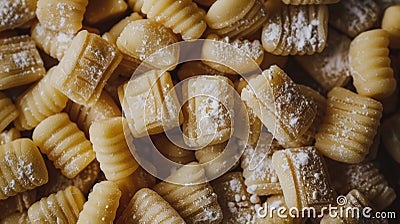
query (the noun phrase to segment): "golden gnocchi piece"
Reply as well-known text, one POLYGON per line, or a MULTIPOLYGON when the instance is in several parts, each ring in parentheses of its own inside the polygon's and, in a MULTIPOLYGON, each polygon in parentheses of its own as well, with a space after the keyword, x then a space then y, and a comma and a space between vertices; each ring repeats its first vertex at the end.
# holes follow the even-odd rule
POLYGON ((227 78, 223 76, 213 76, 206 75, 194 77, 185 82, 182 89, 183 99, 187 101, 183 107, 184 120, 183 127, 184 140, 187 145, 193 147, 203 147, 210 145, 226 142, 231 137, 232 131, 231 127, 233 116, 232 108, 234 107, 233 96, 233 83, 227 78))
POLYGON ((214 190, 218 197, 218 201, 221 207, 223 214, 223 218, 222 223, 251 223, 252 219, 254 215, 254 211, 251 207, 253 202, 257 202, 258 198, 254 196, 250 196, 246 191, 246 187, 242 176, 240 172, 231 172, 225 174, 217 179, 211 182, 214 190))
POLYGON ((382 141, 385 148, 396 162, 400 163, 400 114, 397 114, 384 121, 382 125, 382 129, 381 134, 382 141))
POLYGON ((31 29, 31 35, 37 46, 41 49, 47 54, 56 59, 61 60, 64 55, 64 53, 68 48, 73 40, 74 34, 60 32, 51 30, 46 28, 40 23, 35 23, 31 29))
MULTIPOLYGON (((209 183, 190 185, 182 185, 174 184, 164 181, 163 181, 152 188, 167 201, 184 219, 188 223, 197 223, 201 222, 208 223, 220 223, 223 218, 222 210, 217 201, 217 196, 214 192, 213 189, 209 183)), ((184 166, 173 173, 167 180, 176 183, 195 183, 204 182, 205 178, 205 171, 199 166, 190 166, 191 165, 198 165, 197 161, 188 164, 188 166, 184 166)))
POLYGON ((257 40, 252 41, 235 39, 237 40, 230 40, 229 37, 221 38, 214 34, 212 34, 207 36, 207 40, 212 40, 203 42, 202 50, 201 54, 202 62, 206 64, 212 68, 222 73, 229 74, 244 74, 259 69, 258 65, 260 65, 263 59, 264 53, 261 43, 257 40))
POLYGON ((1 220, 0 219, 0 224, 24 224, 29 223, 29 218, 27 212, 19 213, 21 212, 17 212, 15 213, 14 213, 1 220))
POLYGON ((155 68, 172 70, 178 64, 179 56, 179 46, 174 47, 164 48, 179 41, 178 38, 171 30, 160 24, 148 19, 140 19, 128 23, 122 31, 119 36, 116 43, 119 49, 122 52, 138 60, 143 61, 155 67, 155 68))
POLYGON ((183 122, 183 116, 180 110, 179 102, 175 90, 173 89, 173 85, 170 73, 166 72, 162 73, 157 70, 151 70, 131 80, 119 88, 118 93, 123 110, 130 128, 131 132, 134 137, 141 137, 147 135, 152 135, 161 133, 172 128, 177 127, 183 122))
POLYGON ((117 23, 107 32, 103 34, 102 38, 107 40, 108 41, 113 44, 116 44, 117 40, 117 39, 125 27, 131 22, 138 20, 143 19, 142 16, 135 12, 133 12, 133 13, 121 20, 117 23))
POLYGON ((329 33, 325 49, 319 54, 296 56, 295 59, 312 77, 315 80, 327 91, 331 90, 333 87, 346 85, 350 79, 350 68, 348 59, 348 55, 351 39, 345 35, 339 33, 333 29, 329 29, 328 33, 329 33))
POLYGON ((273 64, 269 69, 265 70, 262 74, 249 79, 248 85, 242 90, 241 97, 243 101, 248 105, 261 120, 263 124, 267 127, 270 132, 274 134, 274 138, 283 146, 290 146, 293 141, 304 134, 312 124, 317 114, 317 107, 314 102, 310 100, 300 91, 298 87, 282 69, 273 64))
POLYGON ((35 202, 36 202, 37 193, 36 188, 32 190, 23 192, 16 195, 8 198, 4 200, 0 200, 0 210, 2 211, 0 214, 0 220, 5 220, 14 213, 22 213, 26 212, 29 207, 35 202))
POLYGON ((52 194, 48 197, 43 198, 39 201, 33 204, 28 210, 28 214, 30 223, 34 224, 49 223, 65 223, 69 224, 76 223, 79 214, 82 209, 85 202, 85 199, 81 191, 77 188, 73 186, 69 186, 64 190, 58 191, 56 194, 52 194))
POLYGON ((69 114, 71 120, 76 123, 81 130, 83 130, 87 137, 89 134, 89 129, 92 123, 98 120, 119 116, 121 116, 121 111, 110 95, 106 91, 102 91, 102 92, 99 98, 93 106, 89 107, 75 103, 72 101, 68 101, 66 108, 63 110, 69 114))
POLYGON ((304 5, 321 4, 332 4, 337 3, 341 0, 282 0, 283 3, 293 5, 304 5))
POLYGON ((41 78, 45 75, 45 70, 43 62, 35 45, 35 43, 27 34, 22 36, 15 36, 3 39, 0 39, 0 90, 2 90, 31 83, 41 78))
MULTIPOLYGON (((224 162, 225 157, 219 157, 220 155, 224 150, 227 144, 227 142, 223 142, 218 144, 205 146, 204 148, 199 149, 195 151, 195 155, 196 159, 199 163, 204 165, 204 169, 207 177, 211 179, 213 179, 213 177, 217 177, 227 169, 226 165, 224 162)), ((232 155, 227 154, 228 157, 232 155)))
POLYGON ((0 170, 0 200, 3 200, 18 193, 24 192, 45 184, 48 180, 48 173, 43 158, 38 149, 30 139, 22 138, 23 139, 18 139, 0 146, 0 157, 1 161, 0 170))
POLYGON ((389 33, 390 43, 390 47, 392 48, 399 49, 400 47, 400 5, 395 5, 386 9, 382 20, 382 29, 387 31, 389 33))
POLYGON ((138 168, 138 164, 132 155, 125 139, 124 126, 127 126, 125 118, 119 117, 114 117, 112 118, 108 118, 94 122, 89 129, 90 139, 93 145, 93 148, 96 153, 96 157, 100 164, 101 169, 108 180, 115 181, 123 179, 130 175, 138 168))
POLYGON ((261 39, 264 49, 268 52, 277 55, 310 55, 318 52, 322 52, 326 45, 328 33, 328 9, 326 5, 313 5, 301 6, 285 5, 276 1, 270 1, 265 4, 270 5, 271 14, 263 28, 261 39))
POLYGON ((19 115, 14 122, 15 127, 19 130, 30 130, 37 126, 40 122, 49 116, 61 112, 66 105, 68 98, 62 93, 53 87, 53 80, 51 80, 53 76, 56 77, 59 75, 54 67, 48 71, 46 76, 33 86, 20 95, 17 99, 16 105, 19 115))
MULTIPOLYGON (((384 220, 374 219, 375 220, 368 219, 362 215, 361 214, 358 218, 356 215, 348 215, 353 213, 351 213, 345 214, 347 213, 341 214, 339 213, 336 217, 332 217, 328 215, 325 215, 321 221, 320 224, 332 224, 355 223, 370 223, 374 224, 385 223, 387 222, 381 222, 384 220)), ((363 209, 367 207, 371 207, 371 206, 368 200, 361 192, 356 189, 352 189, 346 196, 346 203, 338 206, 339 210, 343 208, 343 211, 351 211, 348 209, 353 209, 351 210, 355 211, 355 209, 359 209, 359 211, 363 211, 363 209)))
POLYGON ((0 133, 0 145, 8 143, 12 141, 21 137, 20 134, 20 133, 16 128, 12 128, 8 130, 4 130, 4 131, 0 133))
POLYGON ((211 6, 208 11, 206 17, 207 25, 213 30, 209 31, 216 34, 220 36, 227 36, 231 38, 239 38, 248 37, 260 29, 267 19, 268 18, 268 14, 262 2, 258 0, 245 0, 239 1, 221 0, 217 0, 211 6))
POLYGON ((141 13, 141 10, 143 6, 145 0, 128 0, 128 5, 132 8, 134 12, 141 13))
POLYGON ((77 125, 71 121, 66 113, 60 113, 48 117, 39 123, 39 124, 34 130, 32 136, 33 141, 40 149, 42 153, 46 154, 49 159, 53 162, 55 167, 61 170, 62 174, 69 178, 73 178, 79 174, 83 170, 97 157, 93 150, 90 141, 86 139, 85 135, 82 131, 78 129, 77 125))
POLYGON ((35 13, 37 0, 4 0, 0 2, 0 31, 12 29, 19 27, 23 25, 29 21, 35 18, 35 13))
POLYGON ((329 8, 329 23, 335 28, 351 37, 355 37, 362 32, 372 28, 379 18, 380 8, 376 1, 372 0, 366 0, 362 1, 356 0, 348 0, 344 1, 340 1, 336 4, 330 5, 329 8))
POLYGON ((46 28, 55 31, 74 34, 82 28, 82 22, 85 11, 88 4, 88 0, 38 0, 37 3, 36 15, 40 23, 46 28))
POLYGON ((353 83, 360 95, 371 97, 377 99, 382 99, 391 96, 395 91, 397 82, 393 74, 393 70, 390 65, 391 61, 389 55, 389 33, 381 29, 376 29, 374 30, 366 31, 355 37, 351 43, 349 51, 349 61, 351 70, 351 74, 353 78, 353 83))
POLYGON ((175 209, 158 194, 152 190, 147 188, 143 188, 137 192, 131 200, 127 208, 123 212, 121 216, 118 219, 116 223, 119 224, 147 223, 159 223, 161 224, 172 223, 176 224, 185 222, 175 209))
MULTIPOLYGON (((155 135, 152 138, 153 143, 160 153, 162 154, 168 159, 174 162, 181 164, 186 164, 195 160, 195 156, 193 151, 192 150, 188 150, 180 147, 173 142, 163 133, 161 134, 155 135)), ((180 142, 181 145, 182 144, 184 142, 180 142)))
POLYGON ((372 206, 374 208, 378 211, 381 211, 391 205, 396 198, 396 194, 395 190, 391 187, 385 177, 381 173, 374 163, 371 162, 367 163, 353 164, 343 167, 345 168, 335 168, 334 172, 330 172, 333 174, 332 177, 341 182, 337 188, 338 193, 344 194, 352 189, 356 189, 360 191, 368 199, 372 206))
POLYGON ((269 147, 266 140, 264 136, 260 136, 260 140, 256 149, 249 145, 247 145, 241 159, 241 166, 243 170, 243 176, 245 180, 246 189, 248 193, 261 196, 268 195, 281 194, 282 190, 278 180, 278 177, 272 164, 272 156, 274 152, 282 149, 276 141, 273 141, 269 147))
POLYGON ((123 0, 98 0, 96 1, 89 1, 88 5, 87 5, 85 14, 84 15, 84 21, 90 24, 98 24, 100 23, 109 21, 118 17, 122 15, 128 8, 128 7, 127 3, 123 0))
MULTIPOLYGON (((6 95, 1 92, 0 93, 0 132, 1 132, 11 123, 18 117, 19 113, 16 107, 11 100, 6 95)), ((0 141, 1 142, 3 142, 4 141, 0 141)))
POLYGON ((119 199, 121 196, 121 192, 116 184, 111 181, 103 181, 94 185, 92 192, 88 195, 88 200, 83 206, 83 210, 80 212, 77 224, 84 224, 109 223, 113 223, 115 218, 117 209, 119 205, 119 199))
POLYGON ((122 56, 114 46, 95 34, 90 33, 85 30, 81 30, 74 38, 70 46, 65 52, 63 57, 57 67, 58 76, 55 79, 53 83, 58 89, 75 102, 81 104, 88 106, 92 106, 98 99, 107 81, 122 59, 122 56))
POLYGON ((367 97, 359 95, 341 87, 334 87, 328 94, 328 103, 325 115, 316 135, 316 148, 326 156, 334 160, 346 163, 358 163, 364 160, 365 156, 369 153, 370 146, 372 145, 375 134, 376 135, 382 114, 382 103, 367 97))
POLYGON ((328 175, 324 159, 314 147, 304 147, 302 148, 294 148, 282 150, 275 152, 272 157, 273 166, 277 174, 283 193, 287 207, 291 208, 295 207, 301 210, 306 207, 314 207, 318 211, 330 204, 334 203, 334 193, 328 175))
POLYGON ((178 1, 172 0, 145 0, 142 7, 141 11, 146 14, 147 14, 147 18, 152 19, 161 24, 167 27, 172 29, 174 33, 182 35, 183 40, 188 40, 197 39, 201 37, 207 26, 205 19, 205 11, 197 6, 192 0, 182 0, 178 1))

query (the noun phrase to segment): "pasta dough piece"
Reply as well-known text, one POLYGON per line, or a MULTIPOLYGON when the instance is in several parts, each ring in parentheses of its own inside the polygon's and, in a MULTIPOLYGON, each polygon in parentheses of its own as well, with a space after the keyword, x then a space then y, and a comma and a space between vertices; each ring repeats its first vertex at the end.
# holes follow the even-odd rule
POLYGON ((0 93, 0 132, 1 132, 11 123, 17 118, 19 113, 16 107, 12 102, 6 95, 1 92, 0 93))
POLYGON ((0 166, 0 200, 3 200, 22 192, 33 189, 48 182, 48 174, 43 158, 38 149, 30 139, 22 138, 24 139, 18 139, 0 146, 0 157, 1 161, 0 166))
POLYGON ((230 40, 229 37, 221 38, 214 34, 212 34, 207 36, 207 39, 212 41, 205 41, 203 44, 201 56, 202 62, 206 64, 212 68, 222 73, 229 74, 243 74, 257 70, 263 59, 264 53, 261 43, 257 40, 252 41, 235 39, 237 40, 230 40))
POLYGON ((196 162, 188 163, 189 166, 183 166, 171 175, 167 181, 182 183, 191 183, 187 185, 174 184, 164 181, 156 185, 153 189, 167 201, 184 219, 188 223, 197 223, 201 222, 208 223, 221 223, 223 216, 222 211, 217 201, 217 196, 214 192, 213 189, 209 183, 199 184, 192 185, 195 183, 199 183, 204 182, 205 178, 204 170, 199 166, 190 166, 191 165, 199 165, 196 162))
POLYGON ((372 28, 377 21, 379 17, 379 11, 380 13, 379 5, 373 0, 348 0, 344 1, 340 1, 336 4, 329 6, 329 23, 335 28, 351 37, 355 37, 362 32, 372 28))
POLYGON ((182 124, 183 116, 180 110, 179 102, 171 79, 170 73, 166 72, 162 73, 157 70, 151 70, 132 79, 121 87, 118 92, 119 98, 130 129, 133 136, 138 138, 147 135, 158 134, 182 124))
POLYGON ((28 214, 30 223, 34 224, 47 223, 65 223, 69 224, 76 223, 80 211, 82 210, 85 199, 81 191, 77 187, 71 186, 54 194, 51 194, 48 198, 43 198, 31 206, 28 210, 28 214))
MULTIPOLYGON (((142 19, 142 16, 135 12, 133 12, 133 13, 121 20, 116 24, 107 32, 103 34, 102 38, 107 40, 108 41, 113 44, 116 44, 117 39, 123 30, 130 22, 142 19)), ((143 0, 142 0, 140 1, 145 1, 143 0)))
POLYGON ((342 167, 333 166, 332 169, 335 172, 331 172, 332 179, 336 179, 339 184, 337 184, 336 189, 339 193, 344 194, 352 189, 356 189, 360 191, 368 200, 371 204, 377 211, 381 211, 390 206, 396 198, 396 194, 395 190, 391 187, 386 179, 374 163, 370 162, 367 163, 353 164, 342 167))
POLYGON ((70 46, 66 51, 58 66, 57 65, 58 76, 54 82, 55 87, 57 88, 72 100, 77 103, 88 106, 92 106, 97 101, 106 82, 110 78, 111 74, 116 68, 122 59, 122 56, 113 45, 109 43, 98 35, 90 33, 85 30, 81 30, 74 38, 70 46))
POLYGON ((243 176, 245 180, 246 189, 248 193, 257 195, 261 196, 268 195, 281 194, 282 190, 278 180, 278 177, 272 164, 272 156, 275 151, 281 150, 281 148, 276 141, 272 141, 271 146, 265 144, 266 142, 263 135, 261 139, 256 149, 249 145, 247 145, 241 159, 241 166, 243 170, 243 176))
POLYGON ((93 106, 89 107, 75 103, 72 101, 68 101, 67 105, 64 111, 68 113, 72 121, 76 123, 81 130, 83 130, 86 136, 89 136, 89 129, 92 123, 96 121, 108 118, 114 117, 121 116, 121 111, 114 101, 108 93, 103 90, 97 102, 93 106))
POLYGON ((328 94, 328 104, 326 114, 320 126, 316 135, 316 142, 314 146, 326 156, 334 160, 346 163, 358 163, 364 160, 365 156, 367 155, 372 144, 378 128, 382 114, 382 107, 381 103, 367 97, 362 96, 340 87, 334 87, 328 94))
POLYGON ((181 216, 173 209, 169 203, 165 201, 162 197, 152 190, 147 188, 143 188, 137 192, 131 200, 128 206, 124 211, 122 215, 118 219, 116 223, 119 224, 147 223, 159 223, 161 224, 172 223, 176 224, 181 223, 185 223, 181 216))
POLYGON ((100 167, 107 179, 113 181, 120 180, 129 176, 137 169, 139 165, 133 157, 127 144, 125 138, 125 134, 123 129, 126 124, 126 119, 119 117, 114 117, 112 118, 108 118, 94 122, 89 129, 90 139, 93 145, 93 148, 96 153, 96 158, 100 163, 100 167))
POLYGON ((229 79, 223 76, 213 76, 206 75, 194 77, 183 84, 182 92, 184 101, 187 100, 183 107, 183 111, 185 119, 183 125, 184 140, 187 145, 193 147, 203 147, 210 145, 226 142, 231 137, 232 131, 231 127, 232 123, 234 102, 233 101, 233 84, 229 79))
POLYGON ((339 2, 341 0, 282 0, 283 3, 293 5, 303 5, 320 4, 334 4, 339 2))
POLYGON ((331 90, 334 86, 343 86, 347 84, 350 79, 350 68, 348 59, 348 55, 351 39, 344 35, 339 33, 333 29, 329 29, 328 33, 329 33, 325 49, 321 53, 317 54, 310 55, 296 56, 295 59, 312 77, 315 80, 327 91, 331 90))
MULTIPOLYGON (((224 163, 224 157, 219 157, 220 155, 224 150, 227 144, 227 142, 223 142, 225 143, 214 144, 216 145, 210 145, 195 151, 195 156, 197 160, 199 163, 204 165, 204 169, 207 177, 210 179, 214 179, 214 177, 218 177, 222 173, 224 173, 226 169, 227 171, 226 163, 224 163)), ((232 155, 227 154, 227 158, 228 157, 232 155)))
POLYGON ((16 28, 35 18, 36 2, 38 0, 4 0, 0 2, 0 31, 16 28))
POLYGON ((260 75, 249 79, 248 85, 242 90, 241 97, 244 102, 248 105, 261 120, 263 124, 267 127, 270 132, 274 134, 274 138, 278 140, 279 144, 284 146, 288 145, 297 138, 303 135, 309 128, 312 124, 317 114, 317 107, 314 102, 310 100, 301 92, 297 86, 284 71, 274 64, 260 75))
MULTIPOLYGON (((373 219, 373 220, 367 218, 360 214, 358 218, 356 215, 348 215, 353 213, 347 213, 341 214, 339 213, 336 217, 332 217, 328 215, 324 216, 320 223, 323 224, 332 224, 355 223, 369 223, 373 224, 386 223, 385 221, 377 219, 373 219)), ((347 212, 351 210, 355 211, 355 209, 358 209, 358 211, 363 211, 363 209, 367 207, 371 207, 369 202, 367 198, 359 191, 355 189, 353 189, 346 195, 346 199, 345 204, 339 205, 339 212, 341 208, 342 209, 347 212)))
POLYGON ((55 31, 74 34, 82 28, 82 22, 85 11, 88 4, 88 0, 38 0, 37 3, 36 15, 40 23, 46 28, 55 31))
POLYGON ((73 178, 88 166, 96 157, 91 144, 86 138, 83 132, 79 130, 76 124, 71 121, 66 113, 60 113, 48 117, 39 123, 39 125, 33 130, 32 138, 34 142, 40 149, 42 153, 46 154, 49 159, 53 162, 55 167, 61 170, 62 174, 69 178, 73 178))
POLYGON ((231 172, 225 174, 217 179, 211 182, 212 186, 218 197, 218 201, 221 207, 223 214, 223 218, 222 223, 251 223, 252 218, 255 214, 252 208, 251 197, 246 191, 246 187, 242 176, 240 172, 231 172))
POLYGON ((53 86, 53 80, 51 80, 53 76, 56 77, 59 75, 53 66, 48 72, 46 76, 33 86, 20 95, 17 99, 16 105, 19 115, 14 122, 15 127, 19 130, 30 130, 37 126, 40 122, 49 116, 61 112, 66 105, 68 98, 63 94, 55 88, 53 86))
MULTIPOLYGON (((193 151, 182 148, 175 144, 175 142, 171 141, 163 132, 162 134, 154 135, 152 139, 154 145, 159 151, 162 154, 168 159, 174 162, 181 164, 186 164, 195 160, 195 156, 193 151)), ((181 145, 182 144, 184 142, 180 142, 181 145)))
POLYGON ((31 35, 37 46, 41 49, 47 54, 56 59, 61 60, 64 55, 64 53, 68 48, 73 40, 74 34, 60 32, 51 30, 46 28, 40 23, 35 23, 31 29, 31 35))
POLYGON ((128 8, 128 7, 127 3, 123 0, 96 0, 94 1, 89 1, 88 5, 87 5, 85 14, 84 15, 84 21, 90 24, 97 24, 114 19, 122 15, 128 8))
POLYGON ((381 133, 382 141, 386 149, 394 160, 398 163, 400 163, 400 114, 397 114, 384 121, 382 125, 382 131, 381 133))
POLYGON ((115 218, 117 209, 119 205, 119 199, 121 196, 121 192, 116 184, 111 181, 103 181, 98 183, 93 187, 93 191, 89 194, 88 201, 84 204, 83 209, 80 213, 78 219, 77 224, 86 224, 107 223, 112 224, 115 218))
POLYGON ((399 49, 400 47, 400 5, 395 5, 397 6, 392 6, 386 9, 382 20, 382 29, 387 31, 389 33, 390 43, 390 47, 392 48, 399 49))
POLYGON ((148 19, 140 19, 128 23, 122 31, 119 36, 116 43, 119 49, 125 54, 138 60, 143 61, 157 68, 172 70, 178 64, 179 56, 179 46, 166 48, 164 48, 179 41, 178 40, 177 36, 169 29, 160 24, 148 19))
POLYGON ((267 19, 268 15, 267 11, 261 1, 255 0, 229 1, 231 0, 217 0, 209 9, 206 16, 207 25, 213 30, 209 31, 216 34, 220 36, 227 36, 234 39, 237 38, 249 37, 258 30, 260 29, 267 19))
POLYGON ((128 0, 128 5, 132 8, 134 12, 141 13, 141 10, 143 6, 145 0, 128 0))
POLYGON ((306 147, 302 148, 294 148, 282 150, 275 152, 272 157, 272 162, 279 179, 287 207, 292 208, 294 207, 299 209, 299 211, 306 207, 314 207, 318 211, 334 202, 334 192, 328 177, 325 162, 322 156, 316 151, 314 147, 306 147))
POLYGON ((45 75, 45 70, 43 62, 35 45, 34 41, 27 35, 17 36, 1 39, 0 40, 0 90, 2 90, 31 83, 41 78, 45 75))
POLYGON ((285 5, 274 0, 267 4, 271 5, 270 10, 275 13, 270 16, 263 28, 261 39, 264 49, 268 52, 277 55, 310 55, 318 52, 322 52, 326 45, 328 32, 328 8, 324 5, 313 5, 301 6, 285 5))
POLYGON ((207 26, 205 19, 205 14, 204 10, 200 8, 194 3, 190 0, 182 0, 178 1, 172 0, 145 0, 141 9, 143 13, 147 14, 147 18, 152 19, 161 24, 167 27, 172 29, 174 33, 182 35, 183 40, 187 40, 198 39, 202 35, 205 30, 207 26))
POLYGON ((36 188, 32 190, 23 192, 16 195, 8 198, 4 200, 0 200, 0 210, 2 211, 0 214, 0 220, 6 219, 14 213, 21 213, 26 212, 29 207, 35 202, 36 202, 37 193, 36 188))
POLYGON ((6 130, 0 133, 0 145, 8 143, 12 141, 21 137, 20 134, 20 133, 16 128, 12 128, 8 130, 6 130))
POLYGON ((1 220, 0 219, 0 224, 25 224, 29 223, 29 218, 27 212, 23 212, 23 213, 16 212, 9 216, 1 220))
POLYGON ((351 74, 353 78, 353 83, 360 95, 371 97, 377 99, 382 99, 391 96, 395 91, 397 82, 393 74, 393 70, 390 66, 391 61, 389 55, 389 33, 381 29, 376 29, 374 30, 366 31, 357 36, 351 43, 349 51, 349 61, 351 70, 351 74))

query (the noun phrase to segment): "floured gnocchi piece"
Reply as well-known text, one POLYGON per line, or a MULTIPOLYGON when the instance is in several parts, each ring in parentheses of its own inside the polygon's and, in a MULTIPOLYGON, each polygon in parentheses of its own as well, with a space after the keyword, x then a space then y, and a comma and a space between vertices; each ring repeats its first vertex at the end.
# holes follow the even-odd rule
POLYGON ((314 102, 310 100, 301 92, 297 86, 284 71, 274 64, 268 69, 264 71, 261 75, 250 78, 247 86, 242 90, 241 97, 244 102, 249 106, 260 119, 270 132, 274 134, 274 138, 278 140, 280 145, 287 146, 298 137, 303 135, 309 128, 312 124, 317 114, 317 107, 314 102))
POLYGON ((183 224, 185 222, 175 209, 159 195, 151 189, 143 188, 134 195, 129 204, 117 221, 117 224, 144 223, 158 223, 162 224, 173 223, 177 224, 179 223, 183 224))
POLYGON ((227 142, 223 142, 225 143, 214 144, 216 145, 210 145, 195 151, 195 156, 199 164, 203 164, 204 165, 204 169, 207 177, 212 178, 218 176, 223 171, 227 169, 225 166, 223 157, 220 157, 220 155, 224 150, 227 144, 227 142))
POLYGON ((301 148, 294 148, 282 150, 275 152, 272 157, 273 166, 277 174, 285 199, 286 205, 290 208, 295 207, 300 210, 306 207, 314 207, 318 211, 330 204, 334 203, 334 192, 329 179, 325 162, 321 154, 313 147, 305 147, 301 148))
POLYGON ((188 101, 183 105, 183 111, 185 119, 183 125, 184 140, 187 145, 193 147, 204 147, 208 145, 212 145, 225 142, 229 139, 232 133, 231 127, 234 115, 232 109, 234 104, 233 99, 233 84, 229 79, 223 76, 209 76, 205 75, 193 77, 183 84, 182 92, 184 100, 188 101))
POLYGON ((43 159, 38 149, 32 141, 31 139, 23 138, 1 145, 0 146, 0 173, 3 175, 0 175, 0 200, 3 200, 22 192, 33 189, 48 182, 48 173, 43 159))
POLYGON ((58 90, 62 92, 72 100, 77 103, 89 106, 93 105, 97 101, 106 82, 110 78, 111 74, 122 60, 122 56, 116 48, 98 35, 90 33, 85 30, 81 30, 74 38, 69 48, 65 51, 64 56, 56 68, 58 75, 53 82, 53 84, 58 90))
POLYGON ((266 51, 276 55, 309 55, 318 52, 322 52, 326 45, 328 33, 328 8, 324 5, 311 5, 303 6, 285 5, 278 1, 274 0, 266 3, 271 11, 268 19, 264 24, 261 39, 263 46, 266 51))
POLYGON ((4 0, 0 2, 0 31, 17 28, 23 25, 29 21, 35 18, 35 12, 36 8, 37 0, 4 0))
POLYGON ((102 38, 106 39, 108 41, 113 44, 116 44, 117 39, 123 30, 130 22, 142 19, 142 16, 135 12, 133 12, 133 13, 121 20, 112 27, 111 28, 110 30, 102 35, 102 38))
POLYGON ((391 48, 399 49, 400 47, 400 5, 396 5, 390 7, 385 10, 384 15, 382 21, 382 29, 387 31, 389 33, 390 43, 391 44, 389 44, 391 48))
POLYGON ((258 67, 261 63, 263 59, 264 53, 261 43, 257 40, 253 41, 243 40, 235 39, 237 40, 230 40, 229 37, 221 38, 214 34, 212 34, 207 36, 207 40, 212 40, 210 41, 205 41, 203 44, 201 56, 202 62, 206 64, 212 68, 220 72, 227 74, 243 74, 254 71, 253 72, 257 71, 258 67), (232 70, 233 67, 236 70, 232 70))
POLYGON ((35 45, 35 43, 27 34, 22 36, 16 36, 0 39, 0 90, 3 90, 31 83, 40 79, 45 75, 45 70, 43 62, 35 45))
POLYGON ((380 102, 367 97, 356 94, 349 90, 339 87, 334 87, 328 94, 328 103, 326 113, 316 135, 316 142, 314 146, 326 156, 337 161, 348 163, 358 163, 364 160, 365 156, 369 153, 370 146, 372 145, 375 134, 376 135, 382 114, 382 106, 380 102))
POLYGON ((210 32, 216 34, 220 36, 227 36, 231 38, 240 38, 247 37, 255 33, 264 24, 268 17, 268 10, 264 6, 261 1, 255 0, 229 1, 231 0, 217 0, 211 6, 207 13, 206 18, 207 24, 211 30, 210 32))
POLYGON ((40 149, 42 153, 46 154, 49 159, 53 162, 55 167, 61 170, 62 174, 69 178, 74 178, 90 164, 96 157, 96 155, 92 148, 90 141, 86 138, 84 133, 78 129, 77 125, 71 121, 66 113, 60 113, 48 117, 39 123, 39 125, 33 130, 32 138, 34 142, 40 149))
POLYGON ((29 222, 33 224, 48 223, 76 223, 79 213, 82 210, 85 199, 83 195, 79 189, 73 186, 69 186, 64 190, 58 191, 58 192, 47 197, 43 198, 39 201, 33 204, 28 210, 29 222))

